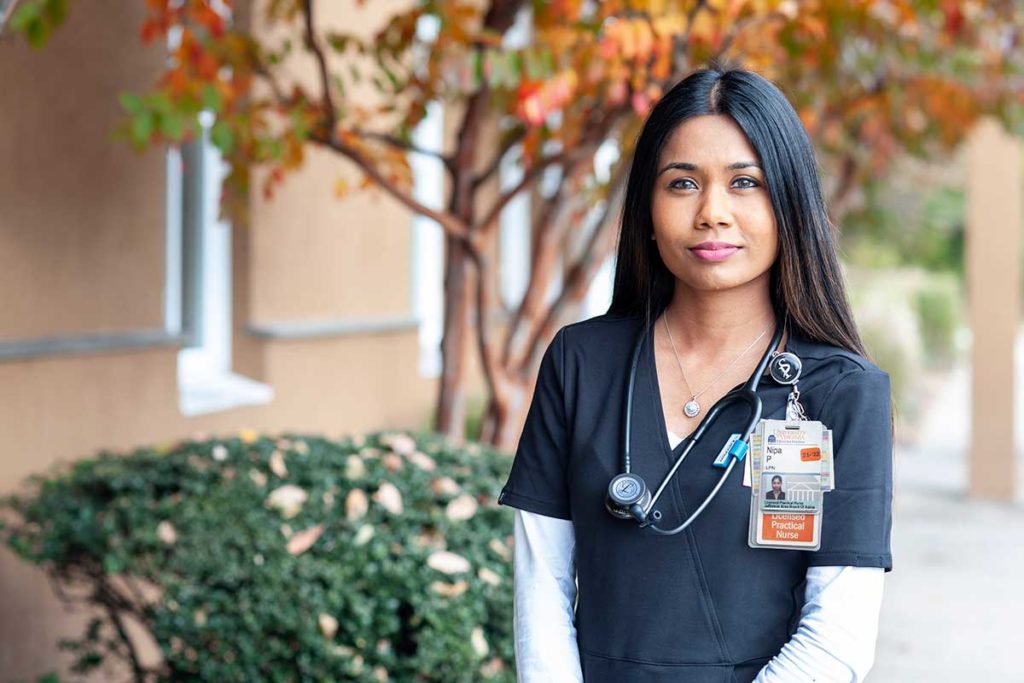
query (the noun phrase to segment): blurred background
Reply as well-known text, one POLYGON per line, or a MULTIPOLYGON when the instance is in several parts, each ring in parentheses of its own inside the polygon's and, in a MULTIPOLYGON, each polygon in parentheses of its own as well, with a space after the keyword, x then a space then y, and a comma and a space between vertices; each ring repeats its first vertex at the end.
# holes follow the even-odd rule
POLYGON ((1024 645, 1024 590, 1016 576, 1024 560, 1019 385, 1024 106, 1024 9, 1015 1, 889 0, 406 1, 388 0, 0 0, 0 493, 8 494, 0 569, 0 680, 103 680, 514 680, 501 586, 507 586, 510 521, 492 500, 516 445, 541 354, 559 326, 604 313, 610 300, 616 232, 631 146, 648 109, 672 84, 712 58, 724 58, 757 70, 785 90, 815 143, 857 320, 874 360, 892 375, 897 421, 895 548, 872 681, 1024 680, 1015 655, 1024 645), (294 631, 266 632, 254 609, 230 598, 274 555, 244 540, 282 545, 280 570, 299 583, 330 548, 362 547, 382 566, 415 546, 429 562, 418 583, 377 589, 394 600, 324 607, 333 598, 296 592, 294 631), (189 552, 226 558, 236 551, 248 558, 218 604, 192 564, 171 571, 172 558, 189 552), (435 514, 383 481, 402 467, 437 496, 438 519, 406 528, 397 520, 435 514), (238 510, 213 504, 221 489, 273 522, 274 541, 230 525, 238 510), (413 649, 402 649, 426 613, 449 624, 413 649), (493 454, 493 480, 463 481, 482 452, 493 454), (210 640, 229 619, 250 635, 210 640), (208 545, 185 550, 188 529, 201 529, 208 545), (425 607, 408 596, 423 589, 441 596, 425 607), (467 583, 454 578, 481 547, 467 583), (476 607, 476 587, 495 593, 476 607))

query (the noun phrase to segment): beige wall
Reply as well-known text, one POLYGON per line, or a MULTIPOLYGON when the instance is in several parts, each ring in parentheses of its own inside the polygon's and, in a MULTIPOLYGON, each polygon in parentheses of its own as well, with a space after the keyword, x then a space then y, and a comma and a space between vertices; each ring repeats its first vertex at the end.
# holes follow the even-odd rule
MULTIPOLYGON (((129 448, 193 435, 233 433, 240 429, 311 431, 331 435, 382 428, 425 426, 431 412, 436 382, 419 376, 417 330, 327 336, 304 339, 268 339, 246 333, 249 325, 410 315, 410 222, 408 213, 380 193, 361 193, 340 201, 333 196, 333 182, 342 175, 357 183, 360 174, 335 159, 313 152, 307 170, 290 178, 272 201, 254 200, 252 224, 233 228, 234 370, 274 387, 275 399, 269 404, 186 418, 178 412, 177 347, 169 346, 0 360, 0 491, 14 491, 28 475, 99 450, 129 448)), ((156 149, 137 156, 125 143, 108 140, 118 114, 117 92, 147 86, 160 66, 159 52, 142 49, 136 38, 142 4, 104 0, 71 8, 68 22, 42 52, 28 49, 21 40, 0 40, 0 298, 0 341, 158 329, 163 325, 165 175, 163 154, 156 149)), ((66 612, 39 571, 0 548, 0 680, 30 679, 71 661, 55 647, 58 638, 79 633, 87 615, 66 612)), ((398 5, 389 3, 358 14, 369 21, 398 5)), ((338 3, 334 22, 352 18, 338 3)))
POLYGON ((117 93, 131 85, 147 82, 161 61, 157 53, 140 51, 136 36, 143 12, 142 4, 102 0, 72 13, 68 27, 57 33, 47 50, 32 50, 9 37, 0 43, 0 278, 0 339, 156 327, 162 326, 161 287, 164 275, 163 251, 164 173, 163 155, 155 150, 140 156, 124 144, 112 144, 109 139, 118 111, 117 93))

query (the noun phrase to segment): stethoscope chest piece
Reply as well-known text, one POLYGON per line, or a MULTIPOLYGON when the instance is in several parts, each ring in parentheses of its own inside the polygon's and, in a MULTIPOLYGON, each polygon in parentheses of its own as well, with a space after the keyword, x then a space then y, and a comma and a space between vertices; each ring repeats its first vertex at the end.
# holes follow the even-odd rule
POLYGON ((612 515, 624 519, 636 519, 642 523, 647 515, 643 511, 651 501, 651 493, 644 480, 635 473, 620 473, 611 480, 609 484, 605 503, 608 510, 612 515))
POLYGON ((771 376, 777 383, 785 385, 794 385, 799 379, 802 367, 802 363, 798 356, 790 352, 783 352, 774 356, 771 361, 769 367, 769 371, 771 376))

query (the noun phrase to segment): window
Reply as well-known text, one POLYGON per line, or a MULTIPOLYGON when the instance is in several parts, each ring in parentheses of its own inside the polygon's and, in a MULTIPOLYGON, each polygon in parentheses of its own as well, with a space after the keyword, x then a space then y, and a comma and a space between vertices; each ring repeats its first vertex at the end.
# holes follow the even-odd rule
POLYGON ((217 219, 221 184, 227 168, 219 152, 208 139, 213 116, 201 115, 202 134, 195 140, 167 153, 167 276, 165 294, 165 322, 169 332, 185 334, 188 341, 178 354, 179 409, 184 416, 193 416, 240 406, 266 403, 274 398, 272 387, 231 372, 232 310, 231 277, 231 225, 217 219))

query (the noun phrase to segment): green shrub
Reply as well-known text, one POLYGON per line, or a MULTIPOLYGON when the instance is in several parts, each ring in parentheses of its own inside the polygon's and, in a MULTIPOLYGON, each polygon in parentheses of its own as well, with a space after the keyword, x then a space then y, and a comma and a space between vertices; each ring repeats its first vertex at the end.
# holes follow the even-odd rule
POLYGON ((88 584, 87 601, 105 610, 79 638, 61 645, 75 652, 79 670, 88 671, 111 657, 125 660, 137 680, 274 681, 514 681, 512 638, 511 516, 494 501, 510 465, 509 456, 474 445, 460 449, 431 434, 380 433, 334 441, 304 434, 262 438, 247 432, 236 438, 181 442, 162 449, 142 449, 122 455, 105 452, 34 480, 33 493, 3 500, 3 507, 16 518, 2 530, 5 542, 22 557, 45 568, 60 586, 88 584), (140 623, 159 646, 164 661, 150 671, 138 660, 138 648, 120 628, 127 619, 140 623))
POLYGON ((916 292, 914 302, 924 348, 926 364, 933 367, 948 367, 955 358, 955 335, 959 318, 959 294, 954 283, 945 283, 935 279, 931 286, 916 292))

